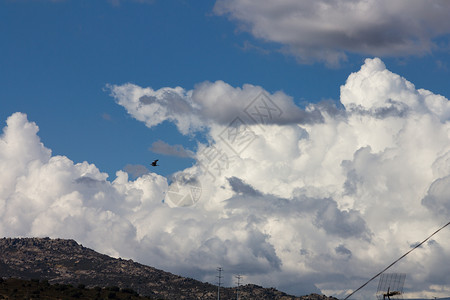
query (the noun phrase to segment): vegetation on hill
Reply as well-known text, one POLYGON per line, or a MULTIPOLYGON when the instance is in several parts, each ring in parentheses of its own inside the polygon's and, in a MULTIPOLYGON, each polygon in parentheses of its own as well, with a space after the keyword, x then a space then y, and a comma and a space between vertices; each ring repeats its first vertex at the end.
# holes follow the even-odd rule
POLYGON ((47 280, 41 280, 37 279, 27 280, 13 278, 5 279, 6 280, 0 278, 0 299, 44 299, 48 300, 57 299, 123 299, 132 300, 139 299, 143 300, 147 299, 152 300, 157 298, 145 297, 139 296, 137 292, 128 288, 121 289, 117 286, 105 287, 100 287, 86 288, 82 283, 75 287, 69 284, 55 284, 51 285, 47 280))

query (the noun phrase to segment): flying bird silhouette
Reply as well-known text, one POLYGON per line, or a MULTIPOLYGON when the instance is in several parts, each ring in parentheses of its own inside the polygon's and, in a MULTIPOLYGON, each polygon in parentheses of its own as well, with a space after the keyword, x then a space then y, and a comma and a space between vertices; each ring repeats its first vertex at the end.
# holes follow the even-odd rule
POLYGON ((151 166, 160 166, 157 164, 158 160, 159 159, 155 160, 151 163, 151 166))

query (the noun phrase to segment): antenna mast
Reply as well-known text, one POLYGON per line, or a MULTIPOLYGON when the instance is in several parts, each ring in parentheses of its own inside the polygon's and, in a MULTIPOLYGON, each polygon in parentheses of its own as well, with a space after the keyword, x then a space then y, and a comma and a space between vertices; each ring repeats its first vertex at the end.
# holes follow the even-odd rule
POLYGON ((403 288, 405 280, 406 274, 402 273, 382 273, 380 279, 377 291, 377 296, 378 300, 404 299, 402 296, 403 292, 403 288))
POLYGON ((222 276, 221 273, 223 270, 223 268, 222 267, 218 267, 217 270, 219 273, 219 275, 215 277, 218 277, 218 298, 216 299, 220 300, 220 292, 221 280, 222 276))
POLYGON ((235 277, 237 280, 237 286, 236 295, 236 299, 239 300, 239 295, 240 281, 242 277, 242 276, 238 274, 238 275, 235 276, 235 277))

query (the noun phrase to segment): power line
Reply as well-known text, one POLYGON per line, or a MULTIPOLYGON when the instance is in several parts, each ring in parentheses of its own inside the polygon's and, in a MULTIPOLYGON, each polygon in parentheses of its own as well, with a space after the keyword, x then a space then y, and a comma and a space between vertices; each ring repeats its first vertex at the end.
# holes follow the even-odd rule
POLYGON ((434 232, 424 240, 413 248, 404 254, 399 258, 392 263, 380 272, 374 276, 361 286, 346 297, 344 300, 348 299, 348 298, 364 287, 373 280, 381 274, 387 270, 395 264, 414 250, 418 248, 433 236, 443 229, 449 225, 450 225, 450 222, 449 222, 434 232))

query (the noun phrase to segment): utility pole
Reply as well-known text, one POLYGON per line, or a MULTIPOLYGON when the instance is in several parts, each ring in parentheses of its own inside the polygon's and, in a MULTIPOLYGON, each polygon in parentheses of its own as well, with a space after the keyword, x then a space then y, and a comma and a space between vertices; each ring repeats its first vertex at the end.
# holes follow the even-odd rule
POLYGON ((236 284, 237 283, 236 299, 239 300, 239 295, 240 281, 242 277, 242 276, 238 274, 238 275, 235 276, 235 277, 237 280, 236 284))
POLYGON ((218 277, 218 298, 216 299, 220 300, 220 292, 221 280, 222 276, 221 274, 223 270, 223 268, 222 267, 218 267, 217 270, 219 273, 219 275, 215 277, 218 277))

